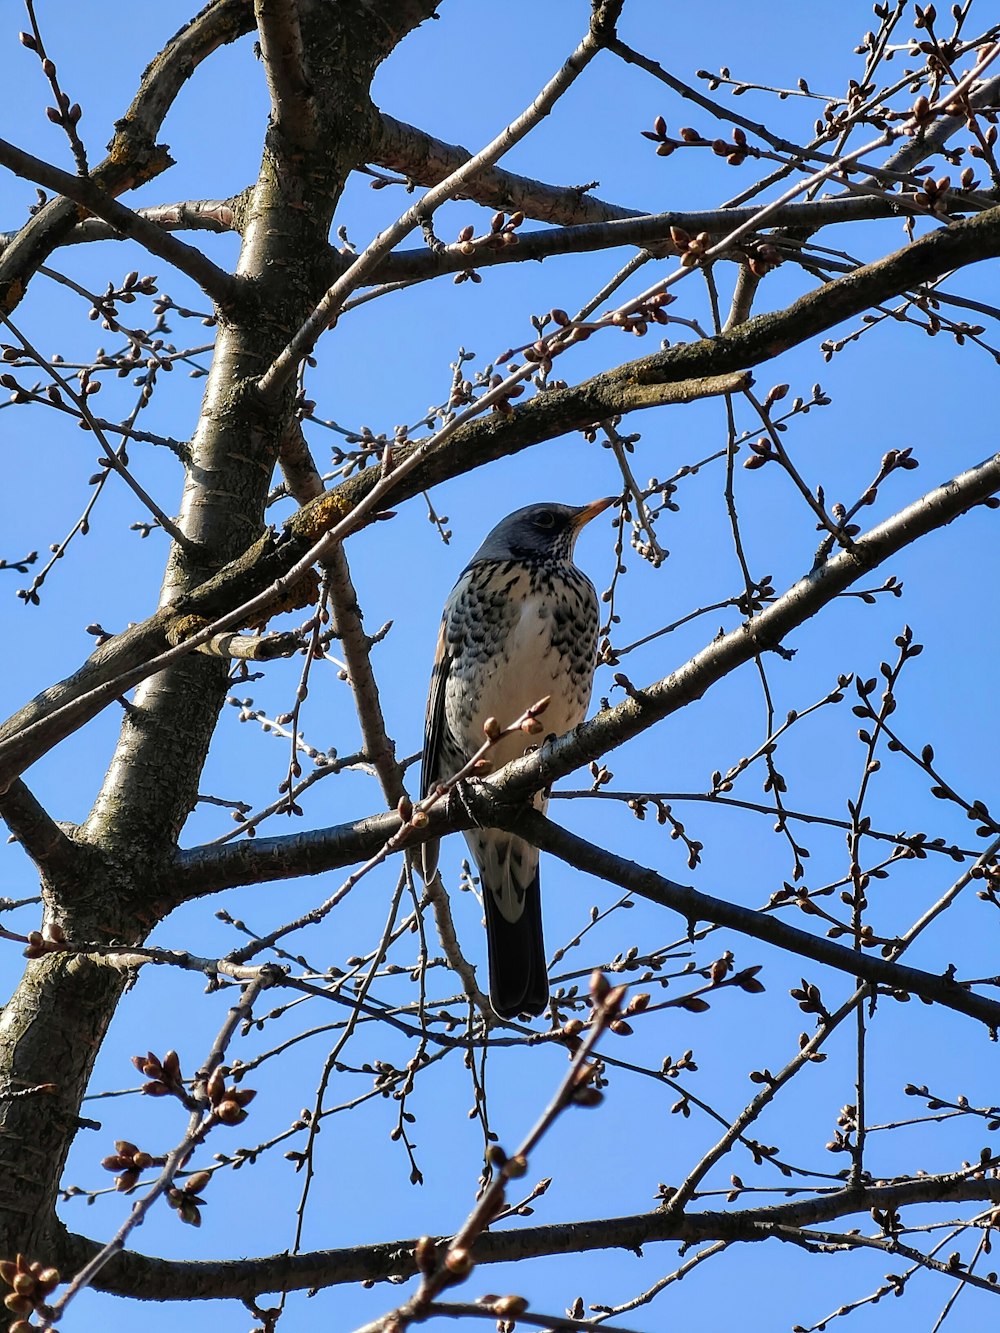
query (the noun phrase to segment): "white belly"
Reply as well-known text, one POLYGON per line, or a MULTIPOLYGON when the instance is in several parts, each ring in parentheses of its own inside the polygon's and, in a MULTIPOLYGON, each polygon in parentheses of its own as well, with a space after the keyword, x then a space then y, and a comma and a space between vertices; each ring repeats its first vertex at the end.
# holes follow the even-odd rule
MULTIPOLYGON (((467 752, 471 752, 484 741, 483 725, 488 718, 495 717, 502 727, 510 726, 529 707, 548 695, 552 699, 540 718, 544 731, 530 736, 520 731, 505 737, 491 749, 490 758, 494 768, 498 768, 536 746, 544 736, 561 734, 573 728, 584 718, 587 702, 569 676, 567 662, 552 644, 552 622, 550 610, 538 596, 524 599, 517 621, 505 635, 505 647, 493 670, 485 674, 477 699, 449 699, 449 722, 455 734, 464 729, 456 724, 464 714, 467 752)), ((454 681, 456 697, 462 687, 454 681)))

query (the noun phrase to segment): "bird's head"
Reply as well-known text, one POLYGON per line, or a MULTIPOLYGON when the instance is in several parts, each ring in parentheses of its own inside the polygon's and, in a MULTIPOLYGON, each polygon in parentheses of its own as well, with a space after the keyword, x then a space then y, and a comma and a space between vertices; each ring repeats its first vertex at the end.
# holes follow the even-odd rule
POLYGON ((606 497, 579 507, 556 503, 536 503, 517 510, 500 521, 486 537, 473 560, 538 559, 570 560, 572 556, 576 538, 583 527, 615 502, 616 497, 606 497))

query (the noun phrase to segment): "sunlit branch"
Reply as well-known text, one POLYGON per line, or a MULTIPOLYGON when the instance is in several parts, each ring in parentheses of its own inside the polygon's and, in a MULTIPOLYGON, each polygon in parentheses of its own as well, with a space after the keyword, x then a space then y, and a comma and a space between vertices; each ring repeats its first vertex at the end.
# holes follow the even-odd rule
POLYGON ((71 887, 74 876, 79 874, 82 853, 44 808, 21 780, 16 780, 0 797, 0 817, 51 887, 58 892, 71 887))
MULTIPOLYGON (((815 1197, 758 1208, 673 1214, 664 1211, 486 1233, 477 1240, 474 1253, 479 1265, 560 1254, 584 1253, 607 1248, 637 1249, 657 1241, 760 1240, 777 1227, 803 1227, 842 1217, 867 1214, 871 1208, 905 1207, 924 1202, 1000 1202, 1000 1179, 977 1178, 978 1165, 968 1173, 928 1176, 896 1183, 822 1192, 815 1197)), ((415 1275, 415 1238, 403 1238, 380 1244, 309 1253, 203 1263, 155 1259, 136 1253, 121 1254, 101 1272, 100 1288, 125 1295, 141 1293, 148 1299, 162 1300, 235 1297, 277 1290, 296 1290, 415 1275)), ((98 1247, 84 1237, 68 1236, 66 1243, 70 1255, 90 1253, 98 1247)))

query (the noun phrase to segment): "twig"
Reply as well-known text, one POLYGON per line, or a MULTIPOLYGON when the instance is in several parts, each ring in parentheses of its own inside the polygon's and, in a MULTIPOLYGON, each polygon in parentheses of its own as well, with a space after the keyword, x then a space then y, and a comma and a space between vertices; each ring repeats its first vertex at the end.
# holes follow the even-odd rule
POLYGON ((205 1085, 222 1061, 226 1050, 239 1024, 249 1018, 258 995, 271 983, 271 970, 266 966, 257 970, 257 976, 245 986, 239 1003, 230 1009, 208 1057, 198 1076, 195 1093, 197 1106, 191 1115, 186 1136, 170 1153, 158 1179, 136 1203, 129 1216, 110 1241, 105 1244, 75 1276, 57 1300, 53 1302, 40 1327, 47 1330, 53 1327, 74 1297, 91 1285, 98 1275, 115 1256, 123 1250, 132 1231, 142 1223, 154 1202, 170 1188, 176 1175, 215 1123, 205 1085))
MULTIPOLYGON (((426 1319, 428 1307, 444 1289, 468 1278, 476 1264, 473 1252, 476 1241, 505 1204, 507 1186, 510 1180, 519 1178, 526 1172, 531 1153, 562 1113, 574 1104, 591 1107, 600 1103, 603 1095, 590 1084, 597 1068, 590 1062, 590 1055, 600 1037, 619 1014, 626 988, 622 986, 612 989, 601 973, 595 973, 591 983, 591 995, 594 1007, 590 1028, 582 1039, 568 1071, 551 1101, 512 1157, 495 1148, 493 1156, 497 1172, 492 1182, 484 1191, 459 1231, 440 1249, 429 1236, 417 1242, 415 1258, 423 1277, 417 1292, 390 1315, 360 1329, 357 1333, 383 1333, 388 1328, 401 1333, 412 1323, 426 1319)), ((518 1316, 526 1303, 515 1297, 517 1305, 509 1310, 510 1316, 518 1316)))
POLYGON ((377 236, 329 289, 308 318, 257 383, 258 392, 266 399, 273 397, 287 381, 303 357, 309 354, 323 330, 334 321, 344 302, 358 286, 362 284, 401 239, 433 214, 440 205, 453 197, 483 168, 491 166, 547 115, 602 47, 589 30, 577 48, 524 112, 485 147, 426 193, 393 224, 377 236))

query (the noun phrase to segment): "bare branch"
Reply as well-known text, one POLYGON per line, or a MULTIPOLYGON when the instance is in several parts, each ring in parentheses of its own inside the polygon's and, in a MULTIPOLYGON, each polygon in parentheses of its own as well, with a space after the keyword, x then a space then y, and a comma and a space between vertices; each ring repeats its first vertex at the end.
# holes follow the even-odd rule
MULTIPOLYGON (((561 187, 514 174, 496 166, 482 168, 454 197, 470 199, 485 206, 511 212, 519 211, 540 221, 567 226, 639 216, 643 211, 603 201, 591 194, 587 186, 561 187)), ((381 116, 382 133, 372 159, 378 165, 397 172, 421 186, 436 186, 471 160, 473 155, 465 148, 444 142, 383 112, 381 116)))
MULTIPOLYGON (((104 220, 122 236, 135 240, 151 253, 163 259, 196 281, 221 310, 231 309, 237 298, 239 284, 232 276, 209 260, 200 250, 180 240, 120 203, 91 179, 68 173, 37 158, 0 139, 0 163, 16 175, 50 188, 104 220)), ((4 254, 14 249, 12 244, 4 254)))
MULTIPOLYGON (((678 1215, 666 1211, 484 1233, 473 1248, 477 1264, 485 1264, 611 1248, 635 1250, 658 1241, 702 1242, 710 1239, 761 1240, 775 1227, 805 1227, 836 1218, 929 1202, 1000 1202, 1000 1179, 977 1177, 978 1166, 968 1173, 926 1176, 891 1184, 834 1190, 806 1200, 794 1200, 767 1207, 720 1211, 691 1211, 678 1215)), ((217 1263, 195 1263, 153 1259, 137 1253, 120 1254, 101 1273, 101 1289, 125 1295, 143 1293, 147 1298, 159 1300, 236 1297, 276 1290, 297 1290, 392 1277, 411 1277, 418 1271, 414 1257, 416 1238, 291 1256, 286 1254, 217 1263)), ((70 1254, 93 1252, 94 1243, 79 1236, 66 1237, 70 1254)))
MULTIPOLYGON (((218 48, 253 29, 253 12, 247 0, 216 0, 179 31, 148 66, 134 101, 118 122, 108 158, 92 171, 90 180, 106 194, 114 197, 161 173, 173 163, 167 150, 155 140, 166 114, 195 68, 218 48)), ((31 277, 80 220, 78 207, 63 195, 43 206, 0 254, 0 307, 10 314, 22 298, 31 277)))
POLYGON ((256 0, 255 8, 261 53, 270 90, 273 125, 285 151, 312 146, 318 129, 317 109, 313 98, 305 65, 305 55, 298 11, 298 0, 256 0))
POLYGON ((388 805, 393 809, 403 796, 402 770, 396 758, 394 742, 388 737, 377 684, 371 664, 370 643, 363 627, 361 612, 343 545, 338 543, 324 560, 336 628, 347 667, 361 729, 364 758, 375 768, 388 805))
POLYGON ((264 399, 273 397, 287 381, 303 357, 309 354, 323 331, 334 321, 344 302, 357 287, 366 281, 377 266, 402 238, 432 216, 437 207, 452 197, 483 168, 492 165, 526 135, 553 107, 596 55, 600 46, 589 31, 577 48, 524 112, 479 152, 431 189, 393 224, 382 232, 334 283, 283 351, 258 381, 258 391, 264 399))
POLYGON ((919 995, 921 999, 939 1004, 984 1022, 994 1035, 1000 1026, 1000 1003, 974 993, 948 976, 937 975, 890 962, 863 950, 852 949, 799 929, 773 917, 681 885, 572 834, 530 808, 511 810, 506 814, 484 801, 479 813, 487 824, 492 822, 529 839, 535 845, 572 865, 682 914, 692 931, 699 919, 727 927, 893 991, 919 995))

